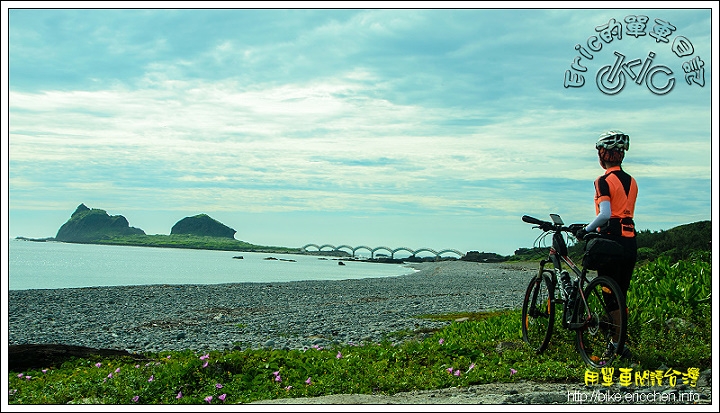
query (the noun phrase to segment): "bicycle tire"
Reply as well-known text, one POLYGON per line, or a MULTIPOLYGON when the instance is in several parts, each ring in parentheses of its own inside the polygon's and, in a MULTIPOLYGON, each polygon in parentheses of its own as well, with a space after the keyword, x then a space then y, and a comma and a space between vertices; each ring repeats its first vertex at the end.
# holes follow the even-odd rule
POLYGON ((584 291, 587 309, 582 299, 577 298, 575 308, 576 320, 586 324, 576 331, 576 347, 582 358, 587 364, 596 368, 606 367, 612 364, 617 355, 617 350, 610 343, 614 336, 618 337, 617 349, 623 348, 627 330, 627 317, 625 297, 617 283, 613 279, 603 276, 598 276, 589 282, 584 291), (620 320, 614 320, 608 305, 613 299, 617 301, 618 309, 617 316, 620 320))
POLYGON ((538 354, 542 353, 547 347, 551 337, 555 319, 554 284, 551 277, 551 272, 544 270, 540 277, 534 276, 528 285, 523 302, 522 311, 522 330, 523 340, 532 347, 534 351, 538 354))

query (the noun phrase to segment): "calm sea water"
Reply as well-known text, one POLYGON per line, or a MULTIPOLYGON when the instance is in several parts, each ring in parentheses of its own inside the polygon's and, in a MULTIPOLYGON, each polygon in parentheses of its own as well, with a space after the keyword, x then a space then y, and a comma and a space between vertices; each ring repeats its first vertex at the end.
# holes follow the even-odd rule
POLYGON ((103 286, 170 284, 212 284, 250 282, 282 282, 308 280, 334 280, 397 276, 414 272, 410 267, 396 264, 384 264, 346 261, 344 266, 339 265, 337 260, 326 257, 299 255, 162 248, 94 245, 51 242, 35 242, 12 239, 8 243, 9 265, 9 290, 70 288, 103 286), (279 260, 265 260, 272 256, 279 260), (241 255, 243 259, 232 258, 241 255), (281 260, 296 260, 291 262, 281 260))

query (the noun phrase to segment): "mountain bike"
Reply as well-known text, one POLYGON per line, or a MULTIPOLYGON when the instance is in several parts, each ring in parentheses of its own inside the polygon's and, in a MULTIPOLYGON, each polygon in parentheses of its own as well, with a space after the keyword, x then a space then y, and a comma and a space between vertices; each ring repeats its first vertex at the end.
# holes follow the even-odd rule
MULTIPOLYGON (((533 224, 544 232, 536 240, 536 244, 548 236, 552 236, 552 245, 549 249, 548 258, 540 261, 538 274, 532 277, 525 293, 522 308, 522 339, 540 355, 548 346, 556 319, 556 306, 561 306, 561 326, 576 333, 575 341, 576 349, 586 363, 597 368, 608 367, 623 348, 627 329, 627 315, 625 297, 616 281, 606 276, 596 276, 590 280, 587 267, 580 268, 569 258, 566 238, 566 234, 574 235, 586 224, 572 224, 566 227, 558 214, 550 214, 552 222, 545 221, 525 215, 521 219, 527 223, 533 224), (563 263, 569 270, 563 269, 563 263)), ((600 235, 590 233, 589 237, 600 235)))

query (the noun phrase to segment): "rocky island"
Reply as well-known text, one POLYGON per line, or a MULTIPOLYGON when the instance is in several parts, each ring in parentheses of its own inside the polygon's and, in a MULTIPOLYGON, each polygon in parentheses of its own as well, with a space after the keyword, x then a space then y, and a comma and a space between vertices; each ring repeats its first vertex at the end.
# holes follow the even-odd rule
POLYGON ((236 230, 225 225, 206 214, 201 214, 183 218, 172 227, 169 235, 158 234, 148 235, 142 229, 130 226, 128 221, 123 215, 109 215, 104 209, 89 208, 82 202, 72 214, 69 220, 62 225, 54 238, 33 239, 22 237, 16 238, 28 241, 55 241, 73 243, 100 244, 176 248, 201 249, 288 254, 298 254, 349 255, 343 251, 336 254, 325 252, 307 252, 299 248, 267 246, 256 245, 235 239, 236 230))
POLYGON ((109 216, 105 210, 99 209, 90 209, 82 202, 72 214, 70 219, 60 227, 55 237, 55 241, 79 243, 87 243, 99 240, 112 238, 116 236, 137 235, 145 235, 145 232, 141 229, 129 226, 129 223, 125 217, 121 215, 109 216))
POLYGON ((192 217, 183 218, 174 225, 171 230, 171 235, 180 234, 185 235, 208 236, 234 239, 236 231, 205 214, 200 214, 192 217))

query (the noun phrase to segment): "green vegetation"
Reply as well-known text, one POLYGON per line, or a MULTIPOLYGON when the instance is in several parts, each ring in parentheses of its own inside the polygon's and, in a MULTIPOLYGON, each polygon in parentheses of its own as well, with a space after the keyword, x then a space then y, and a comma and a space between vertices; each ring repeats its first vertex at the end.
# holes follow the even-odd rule
MULTIPOLYGON (((711 252, 710 243, 712 236, 711 221, 699 221, 697 222, 678 226, 666 231, 664 230, 658 231, 642 230, 637 233, 638 259, 639 263, 646 263, 661 257, 665 257, 672 261, 691 258, 696 251, 711 252)), ((550 235, 546 239, 547 245, 543 247, 525 248, 518 248, 513 255, 506 258, 511 261, 537 261, 547 257, 549 244, 551 240, 550 235)), ((580 242, 568 246, 568 254, 576 263, 580 263, 584 252, 585 242, 580 242)), ((568 241, 575 240, 571 236, 568 241)))
POLYGON ((136 246, 172 248, 202 249, 232 251, 259 252, 291 253, 295 254, 300 253, 300 248, 279 247, 255 245, 246 242, 224 237, 215 237, 179 234, 174 234, 170 235, 138 235, 118 236, 106 239, 95 240, 93 243, 102 244, 136 246))
POLYGON ((712 230, 711 221, 700 221, 695 223, 678 226, 666 231, 652 232, 647 230, 638 232, 637 236, 639 259, 650 261, 662 256, 666 256, 672 261, 691 258, 696 251, 705 251, 709 252, 711 249, 710 244, 712 236, 712 230))
MULTIPOLYGON (((195 404, 242 403, 265 399, 314 396, 343 393, 379 393, 392 394, 403 391, 524 380, 583 383, 587 368, 574 349, 572 332, 561 329, 555 331, 549 349, 541 355, 536 355, 522 343, 520 330, 520 310, 484 313, 443 314, 425 316, 451 322, 445 327, 422 335, 402 333, 410 338, 401 344, 393 345, 388 341, 303 350, 252 350, 200 353, 188 351, 145 354, 142 362, 129 359, 73 359, 57 368, 9 373, 9 402, 13 404, 63 404, 67 403, 118 404, 195 404), (467 317, 463 322, 451 321, 467 317)), ((637 372, 671 368, 683 374, 694 368, 702 371, 711 367, 711 287, 709 254, 696 253, 692 258, 675 262, 663 257, 638 268, 628 295, 628 305, 630 309, 629 340, 637 364, 621 360, 614 365, 616 382, 620 367, 628 367, 637 372)))
POLYGON ((634 274, 628 294, 628 305, 629 309, 628 326, 630 344, 636 349, 641 362, 686 365, 698 362, 709 366, 711 350, 712 313, 711 305, 712 276, 711 272, 710 253, 696 252, 688 260, 671 261, 669 257, 663 256, 637 269, 634 274))

